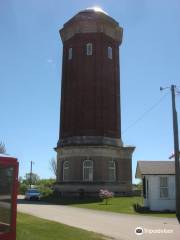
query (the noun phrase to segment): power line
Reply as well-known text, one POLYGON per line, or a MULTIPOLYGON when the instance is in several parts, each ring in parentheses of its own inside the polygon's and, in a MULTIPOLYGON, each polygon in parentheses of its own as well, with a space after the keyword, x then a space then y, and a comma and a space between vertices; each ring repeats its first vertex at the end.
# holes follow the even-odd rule
POLYGON ((129 130, 129 129, 135 125, 145 117, 146 117, 147 114, 152 111, 155 107, 159 105, 162 101, 169 93, 168 91, 167 93, 166 93, 157 101, 147 110, 141 115, 125 129, 122 133, 123 134, 129 130))

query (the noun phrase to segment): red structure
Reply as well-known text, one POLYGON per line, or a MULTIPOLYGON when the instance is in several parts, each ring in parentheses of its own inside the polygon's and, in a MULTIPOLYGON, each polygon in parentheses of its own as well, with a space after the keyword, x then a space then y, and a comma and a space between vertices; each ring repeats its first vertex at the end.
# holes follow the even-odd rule
POLYGON ((61 97, 60 126, 59 138, 56 149, 57 153, 57 179, 56 190, 60 192, 62 196, 94 196, 99 194, 100 189, 107 189, 113 192, 117 195, 130 195, 132 190, 132 154, 135 148, 132 146, 124 146, 121 135, 121 119, 120 96, 120 73, 119 48, 122 42, 123 30, 119 23, 100 9, 94 8, 81 11, 65 23, 60 31, 60 35, 63 43, 63 55, 61 97))
POLYGON ((18 176, 18 163, 16 158, 0 154, 0 240, 15 240, 16 238, 16 218, 17 202, 17 198, 18 176))
POLYGON ((120 103, 119 70, 119 46, 122 40, 122 29, 114 19, 104 14, 96 12, 92 10, 86 10, 80 12, 66 23, 65 22, 64 27, 60 32, 63 42, 63 64, 62 81, 61 104, 60 140, 58 145, 62 145, 67 144, 72 137, 76 141, 70 141, 71 143, 76 144, 77 137, 80 138, 81 144, 85 144, 84 140, 81 139, 82 136, 93 136, 93 144, 97 136, 102 139, 100 143, 102 143, 105 137, 118 139, 117 141, 121 142, 120 103), (111 36, 108 32, 109 28, 113 29, 115 36, 111 36), (104 28, 107 26, 106 35, 104 31, 97 28, 102 28, 102 24, 104 28), (95 23, 97 25, 96 29, 91 30, 94 26, 95 23), (76 32, 76 28, 79 27, 77 35, 76 32), (89 53, 87 53, 88 45, 89 43, 89 53), (72 37, 68 37, 71 31, 72 37), (110 54, 108 57, 108 49, 110 54))

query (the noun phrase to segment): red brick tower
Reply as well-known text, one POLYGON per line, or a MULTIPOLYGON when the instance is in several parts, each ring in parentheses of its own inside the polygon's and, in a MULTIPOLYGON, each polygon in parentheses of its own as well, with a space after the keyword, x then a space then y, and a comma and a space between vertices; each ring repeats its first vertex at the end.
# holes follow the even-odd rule
POLYGON ((92 194, 96 194, 100 188, 107 188, 118 193, 129 193, 131 189, 132 176, 131 169, 131 163, 133 147, 124 147, 121 138, 120 96, 119 61, 119 46, 122 40, 122 29, 116 21, 103 12, 92 9, 88 9, 80 12, 67 22, 60 31, 61 38, 63 42, 63 60, 62 77, 60 129, 59 140, 57 145, 58 183, 56 187, 64 194, 76 195, 80 193, 92 194))

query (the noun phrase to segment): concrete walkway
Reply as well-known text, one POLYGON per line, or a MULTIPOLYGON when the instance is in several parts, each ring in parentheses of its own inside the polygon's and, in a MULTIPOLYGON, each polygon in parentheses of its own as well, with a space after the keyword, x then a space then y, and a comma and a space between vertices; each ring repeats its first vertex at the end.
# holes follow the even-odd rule
POLYGON ((95 232, 111 237, 118 240, 134 240, 138 239, 149 240, 180 240, 180 225, 176 219, 170 218, 165 218, 146 216, 140 216, 124 214, 113 213, 109 212, 92 210, 85 209, 68 206, 56 205, 52 205, 44 203, 38 203, 28 202, 21 200, 18 204, 18 211, 36 216, 42 218, 66 224, 72 226, 95 232), (145 234, 139 235, 135 235, 135 227, 142 227, 145 234), (152 231, 165 231, 162 233, 152 233, 152 231))

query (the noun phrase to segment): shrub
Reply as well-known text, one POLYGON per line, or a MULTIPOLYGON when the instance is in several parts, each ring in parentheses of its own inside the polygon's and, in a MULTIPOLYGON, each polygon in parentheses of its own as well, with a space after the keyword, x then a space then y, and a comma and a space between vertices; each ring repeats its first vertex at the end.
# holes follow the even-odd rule
MULTIPOLYGON (((32 188, 35 188, 39 190, 43 196, 47 196, 52 194, 53 190, 53 186, 55 181, 54 179, 40 179, 40 181, 39 179, 35 185, 31 185, 32 188)), ((28 189, 30 188, 29 181, 25 179, 21 179, 23 180, 19 181, 19 194, 23 194, 24 195, 27 190, 28 189)))
POLYGON ((104 200, 106 205, 107 205, 110 198, 113 198, 114 194, 114 193, 107 190, 100 189, 99 193, 99 197, 103 200, 104 200))
POLYGON ((142 213, 148 213, 150 211, 148 207, 141 206, 139 203, 134 203, 133 206, 135 212, 142 213))
POLYGON ((29 185, 25 183, 19 183, 19 194, 23 194, 23 196, 29 187, 29 185))
POLYGON ((47 187, 43 185, 41 185, 37 186, 38 189, 41 193, 43 197, 46 197, 52 194, 53 192, 53 190, 49 187, 47 187))

